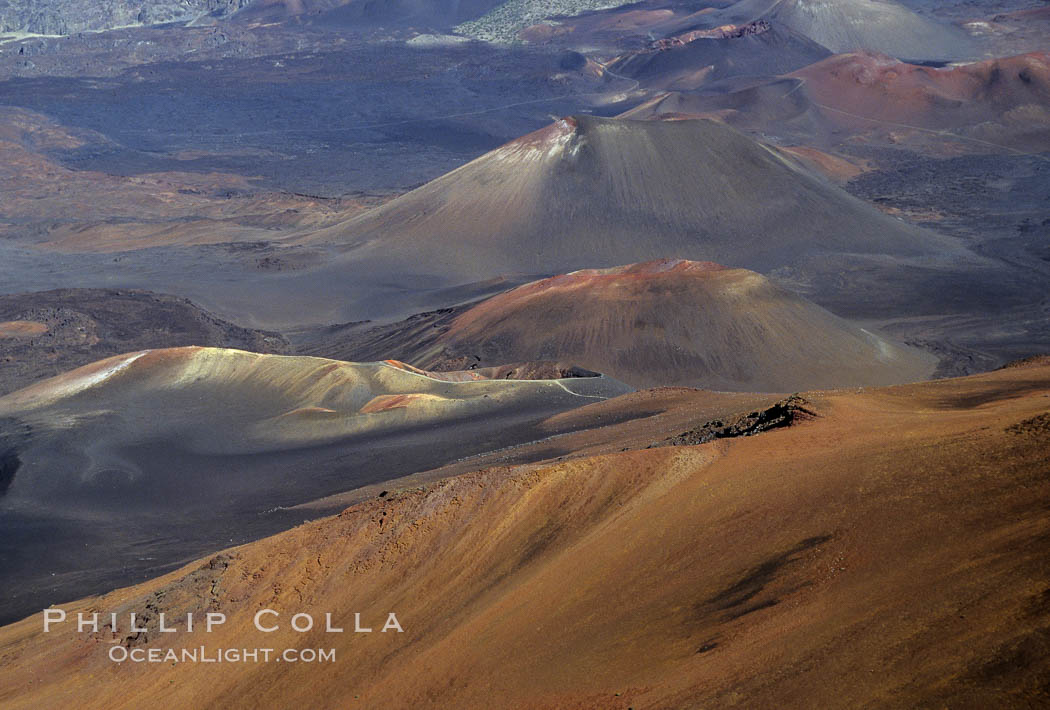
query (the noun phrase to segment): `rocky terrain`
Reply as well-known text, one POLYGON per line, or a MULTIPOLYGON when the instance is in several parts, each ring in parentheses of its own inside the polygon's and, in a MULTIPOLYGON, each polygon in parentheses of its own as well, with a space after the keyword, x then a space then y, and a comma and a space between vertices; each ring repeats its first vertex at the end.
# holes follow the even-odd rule
POLYGON ((44 4, 37 0, 5 0, 0 7, 0 32, 48 35, 67 35, 84 32, 97 32, 137 25, 151 25, 175 22, 191 24, 204 18, 223 18, 250 4, 252 0, 121 0, 50 0, 44 4))
MULTIPOLYGON (((563 273, 578 268, 607 267, 671 257, 710 261, 772 273, 839 314, 873 318, 889 311, 923 310, 931 297, 943 307, 943 292, 933 284, 972 278, 983 280, 1003 299, 1011 287, 995 274, 1002 267, 975 258, 950 240, 884 215, 780 154, 715 121, 638 121, 581 116, 566 118, 505 145, 436 180, 350 220, 306 233, 300 243, 344 250, 343 271, 363 274, 354 285, 396 274, 439 286, 469 283, 487 275, 563 273), (838 276, 845 268, 855 273, 848 286, 838 276), (872 288, 872 282, 894 283, 893 288, 872 288), (775 227, 777 239, 767 237, 775 227)), ((960 297, 987 297, 989 293, 959 292, 960 297)), ((351 320, 368 315, 354 311, 351 320)))
POLYGON ((619 0, 506 0, 480 17, 457 25, 454 30, 463 35, 487 42, 504 43, 520 42, 522 30, 541 24, 548 20, 558 22, 556 18, 569 17, 590 11, 601 10, 627 4, 619 0))
POLYGON ((610 375, 633 386, 682 385, 730 391, 775 391, 807 387, 836 387, 922 379, 933 372, 935 357, 886 340, 833 315, 755 273, 704 262, 665 260, 601 270, 582 270, 527 284, 472 305, 419 315, 388 325, 355 324, 294 334, 293 341, 305 352, 352 359, 392 357, 432 370, 491 367, 500 363, 559 359, 610 375))
POLYGON ((690 430, 654 443, 649 448, 659 448, 665 446, 696 446, 720 439, 754 435, 774 429, 790 426, 816 416, 808 401, 797 395, 792 396, 775 403, 767 409, 737 415, 727 420, 716 419, 690 430))
POLYGON ((0 394, 11 392, 38 380, 48 378, 107 357, 140 350, 194 345, 238 348, 266 353, 280 353, 288 350, 288 343, 281 334, 242 328, 215 317, 187 300, 143 291, 127 290, 62 289, 48 292, 0 296, 0 394))
POLYGON ((574 372, 572 378, 516 380, 488 378, 478 372, 433 375, 395 362, 359 363, 263 354, 223 348, 191 347, 140 351, 101 360, 0 397, 0 479, 4 489, 0 495, 0 576, 20 583, 4 589, 0 618, 10 621, 56 599, 93 592, 142 578, 232 539, 245 540, 275 532, 310 516, 288 509, 317 498, 433 468, 466 456, 540 439, 539 423, 556 413, 630 391, 629 387, 594 373, 574 372))
POLYGON ((1047 420, 1050 415, 1050 14, 1040 0, 329 0, 0 0, 0 708, 246 707, 599 709, 760 708, 1035 708, 1049 705, 1047 420), (266 647, 307 657, 196 663, 179 655, 266 647), (270 608, 280 630, 263 634, 252 619, 270 608), (76 612, 101 614, 99 628, 75 628, 76 612), (63 610, 70 619, 46 634, 41 623, 63 610), (315 618, 307 632, 288 627, 293 614, 315 618))
MULTIPOLYGON (((1045 438, 1025 423, 1046 413, 1050 384, 1045 363, 971 378, 854 393, 807 393, 811 419, 761 433, 690 446, 632 449, 640 428, 651 437, 651 420, 622 423, 610 437, 626 450, 518 466, 499 466, 425 485, 395 486, 340 513, 259 542, 223 550, 147 583, 60 606, 68 613, 117 612, 122 626, 78 633, 72 620, 41 634, 41 613, 0 631, 0 701, 12 707, 49 707, 76 691, 86 707, 128 706, 161 693, 171 701, 250 707, 312 704, 411 707, 483 707, 671 708, 745 703, 752 707, 956 706, 1039 707, 1045 698, 1047 604, 1045 438), (227 617, 206 639, 218 649, 256 645, 253 614, 264 607, 277 612, 281 630, 266 635, 266 644, 278 649, 335 648, 337 663, 157 663, 146 671, 110 661, 102 648, 177 650, 199 647, 204 631, 185 632, 185 615, 219 611, 227 617), (323 624, 298 635, 286 623, 304 606, 329 611, 343 634, 325 634, 323 624), (124 627, 131 611, 152 630, 134 635, 124 627), (404 631, 378 632, 392 610, 404 631), (373 629, 371 634, 353 633, 355 613, 373 629), (155 633, 161 611, 176 633, 155 633), (750 658, 777 667, 777 673, 756 672, 750 658), (88 673, 96 681, 85 691, 80 680, 88 673)), ((691 393, 695 416, 706 395, 691 393)))

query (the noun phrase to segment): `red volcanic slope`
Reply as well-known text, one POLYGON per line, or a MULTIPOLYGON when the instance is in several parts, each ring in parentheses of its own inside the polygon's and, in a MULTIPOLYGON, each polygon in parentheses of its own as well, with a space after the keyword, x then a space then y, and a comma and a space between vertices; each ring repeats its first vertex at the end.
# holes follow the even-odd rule
MULTIPOLYGON (((607 422, 623 434, 617 453, 482 470, 426 486, 393 487, 335 516, 203 559, 153 581, 62 606, 70 619, 43 635, 41 614, 0 630, 0 703, 5 709, 96 708, 168 707, 567 710, 681 710, 685 708, 813 709, 1045 708, 1050 677, 1050 477, 1046 476, 1050 368, 1045 364, 966 378, 883 389, 805 395, 815 418, 782 429, 698 445, 646 449, 630 431, 649 426, 647 417, 607 422), (209 648, 336 649, 334 663, 113 663, 108 650, 158 651, 209 648), (76 613, 119 613, 119 630, 76 631, 76 613), (198 624, 208 610, 227 615, 213 632, 185 631, 190 612, 198 624), (280 630, 263 635, 252 624, 260 609, 277 611, 280 630), (316 626, 304 634, 289 628, 293 614, 311 613, 316 626), (394 611, 404 633, 378 631, 394 611), (131 612, 151 630, 137 635, 127 629, 131 612), (353 633, 355 612, 374 633, 353 633), (159 612, 176 632, 156 634, 159 612), (325 613, 345 633, 325 633, 325 613)), ((691 393, 700 422, 707 393, 691 393)), ((633 394, 638 413, 652 410, 633 394)), ((617 401, 596 405, 610 415, 617 401)))
POLYGON ((533 282, 488 299, 420 333, 418 318, 379 328, 361 338, 362 352, 341 353, 349 357, 372 357, 376 344, 421 368, 462 368, 466 362, 484 368, 506 362, 557 361, 600 372, 637 387, 680 385, 735 391, 794 391, 799 389, 882 384, 921 379, 932 372, 936 358, 889 342, 838 317, 756 273, 705 262, 668 259, 622 267, 583 270, 533 282))
POLYGON ((1003 139, 1011 144, 1046 150, 1050 145, 1050 53, 1040 52, 944 68, 934 68, 903 63, 883 55, 864 53, 837 55, 789 75, 805 81, 805 90, 810 98, 821 106, 828 120, 844 125, 854 125, 859 129, 870 129, 873 125, 867 119, 929 129, 963 129, 974 138, 1003 139))
POLYGON ((654 119, 714 117, 747 132, 777 136, 806 145, 831 146, 850 139, 889 139, 896 143, 907 142, 921 149, 956 152, 961 148, 983 152, 1000 150, 1050 151, 1050 53, 1034 53, 943 68, 934 68, 901 62, 885 55, 861 52, 831 57, 784 76, 740 82, 740 88, 717 94, 671 92, 657 96, 622 115, 626 118, 654 119))

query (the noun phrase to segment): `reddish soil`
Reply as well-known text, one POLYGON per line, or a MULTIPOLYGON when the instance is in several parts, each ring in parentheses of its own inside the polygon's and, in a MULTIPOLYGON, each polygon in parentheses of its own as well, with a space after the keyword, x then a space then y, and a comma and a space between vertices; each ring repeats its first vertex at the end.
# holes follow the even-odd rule
POLYGON ((961 379, 876 390, 807 394, 816 418, 787 428, 695 446, 644 449, 551 463, 491 468, 409 490, 396 490, 264 541, 234 548, 145 584, 62 606, 70 612, 134 612, 155 628, 159 611, 181 629, 187 612, 222 611, 229 619, 212 633, 79 633, 69 624, 44 636, 40 614, 0 630, 0 704, 12 708, 86 707, 131 707, 163 698, 172 707, 564 708, 801 707, 1037 707, 1045 705, 1050 674, 1050 514, 1046 428, 1030 426, 1050 409, 1050 367, 1038 365, 961 379), (335 648, 336 663, 114 664, 106 656, 113 642, 133 648, 335 648), (346 634, 293 633, 287 621, 296 612, 330 613, 346 634), (283 629, 267 635, 253 630, 252 617, 263 607, 278 611, 283 629), (395 611, 405 633, 377 632, 390 611, 395 611), (352 634, 355 611, 375 633, 352 634))

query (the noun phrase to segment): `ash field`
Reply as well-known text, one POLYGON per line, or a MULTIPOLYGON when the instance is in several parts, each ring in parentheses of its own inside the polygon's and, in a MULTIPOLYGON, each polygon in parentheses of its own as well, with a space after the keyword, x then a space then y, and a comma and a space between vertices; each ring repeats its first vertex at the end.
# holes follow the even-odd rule
POLYGON ((0 707, 86 707, 345 708, 1050 708, 1050 10, 1039 0, 639 0, 41 0, 0 6, 0 660, 0 707), (113 662, 113 649, 132 657, 202 645, 332 651, 332 664, 113 662), (302 612, 349 629, 398 613, 395 633, 260 632, 254 614, 263 608, 283 620, 302 612), (101 614, 102 626, 42 628, 59 615, 101 614), (215 633, 192 629, 206 614, 223 617, 215 633))

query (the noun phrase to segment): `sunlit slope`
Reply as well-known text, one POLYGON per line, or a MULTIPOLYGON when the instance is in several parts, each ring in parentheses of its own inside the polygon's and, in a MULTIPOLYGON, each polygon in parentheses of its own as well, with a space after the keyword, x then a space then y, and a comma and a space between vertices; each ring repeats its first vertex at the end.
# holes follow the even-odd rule
POLYGON ((362 446, 371 438, 455 424, 500 413, 517 414, 578 405, 613 390, 617 394, 627 390, 603 378, 561 380, 519 381, 439 378, 392 363, 348 363, 318 358, 265 355, 221 348, 192 347, 137 352, 100 361, 0 398, 0 418, 9 423, 3 430, 5 446, 17 453, 23 463, 7 493, 8 500, 78 487, 134 485, 151 473, 128 460, 127 451, 168 444, 194 456, 227 457, 296 450, 357 441, 362 446))
POLYGON ((306 242, 339 244, 348 250, 346 268, 358 278, 377 279, 388 274, 417 285, 472 282, 494 275, 512 273, 547 274, 675 257, 711 261, 763 271, 788 266, 809 274, 832 270, 843 258, 933 258, 945 261, 973 259, 952 241, 887 216, 724 124, 707 120, 662 122, 581 117, 563 120, 506 145, 418 189, 347 222, 305 235, 306 242))
POLYGON ((971 58, 975 55, 975 43, 962 29, 922 16, 896 0, 741 0, 725 10, 715 13, 712 22, 750 22, 764 18, 775 26, 783 26, 801 34, 836 53, 863 50, 876 51, 906 60, 941 61, 971 58))
POLYGON ((583 270, 527 284, 490 298, 444 322, 420 329, 418 318, 375 329, 383 335, 372 339, 398 357, 432 370, 470 362, 480 366, 511 362, 547 361, 570 362, 636 386, 685 385, 721 390, 754 391, 794 391, 807 388, 887 384, 924 379, 932 373, 937 358, 889 341, 838 317, 752 271, 726 268, 712 263, 671 259, 600 270, 583 270))
POLYGON ((172 705, 366 707, 666 709, 688 707, 1031 707, 1043 704, 1048 674, 1047 538, 1050 528, 1046 446, 1050 368, 1045 365, 958 380, 809 397, 816 419, 759 435, 694 446, 642 450, 548 465, 491 469, 362 503, 334 517, 217 556, 156 581, 64 607, 69 611, 164 612, 179 625, 188 611, 222 610, 229 620, 211 634, 77 634, 69 625, 44 637, 40 615, 1 631, 0 701, 9 707, 58 708, 73 693, 82 707, 131 707, 162 695, 172 705), (335 648, 335 664, 112 664, 105 652, 112 641, 140 648, 216 647, 335 648), (344 634, 292 633, 287 620, 300 611, 331 615, 344 634), (283 630, 263 636, 253 629, 252 616, 262 607, 279 611, 283 630), (404 634, 378 632, 390 611, 396 612, 404 634), (354 634, 354 612, 375 632, 354 634))
POLYGON ((1050 55, 1044 52, 995 59, 944 68, 917 66, 872 53, 855 53, 832 57, 791 74, 804 83, 803 92, 820 106, 826 119, 843 131, 857 132, 891 131, 900 136, 906 136, 910 129, 920 135, 936 133, 943 139, 955 138, 965 146, 976 152, 1021 151, 1041 152, 1050 149, 1050 55))
POLYGON ((628 387, 602 376, 556 380, 486 380, 476 373, 442 373, 437 377, 397 362, 351 363, 316 358, 263 355, 235 350, 193 347, 130 353, 100 361, 0 398, 0 622, 20 618, 50 604, 140 581, 190 557, 285 530, 318 513, 297 513, 290 508, 322 497, 350 491, 549 436, 539 424, 551 416, 628 391, 628 387))

